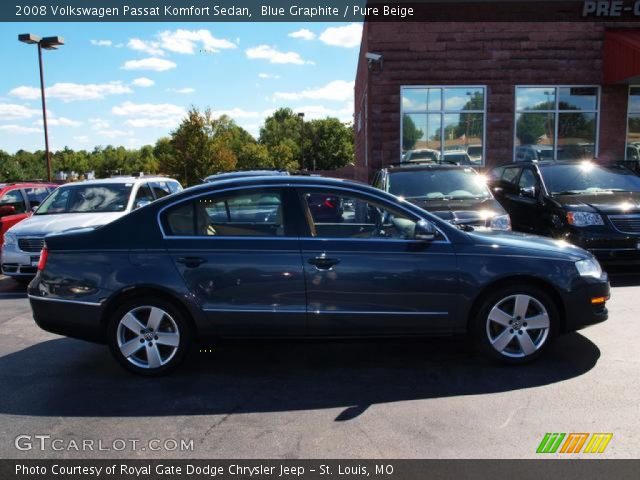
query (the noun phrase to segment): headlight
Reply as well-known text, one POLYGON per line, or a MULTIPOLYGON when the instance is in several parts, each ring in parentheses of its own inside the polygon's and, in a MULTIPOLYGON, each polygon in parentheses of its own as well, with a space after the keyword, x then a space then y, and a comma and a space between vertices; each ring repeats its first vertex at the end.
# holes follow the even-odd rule
POLYGON ((595 226, 604 225, 604 222, 602 218, 599 214, 587 212, 567 212, 567 220, 569 224, 574 226, 579 227, 595 226))
POLYGON ((4 234, 4 238, 3 245, 14 245, 17 243, 17 239, 15 234, 13 233, 8 232, 4 234))
POLYGON ((579 261, 575 263, 577 269, 580 275, 584 277, 589 277, 600 278, 602 275, 602 269, 598 261, 592 258, 579 261))
POLYGON ((511 230, 511 223, 509 215, 499 215, 492 218, 490 222, 490 228, 494 230, 503 230, 507 231, 511 230))

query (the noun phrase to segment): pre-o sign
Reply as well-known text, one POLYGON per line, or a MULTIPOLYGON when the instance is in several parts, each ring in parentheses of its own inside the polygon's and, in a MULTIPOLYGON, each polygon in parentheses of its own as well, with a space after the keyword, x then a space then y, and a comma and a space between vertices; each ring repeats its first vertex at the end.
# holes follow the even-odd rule
POLYGON ((583 8, 583 17, 612 17, 635 16, 640 17, 640 0, 633 1, 617 0, 585 0, 583 8))

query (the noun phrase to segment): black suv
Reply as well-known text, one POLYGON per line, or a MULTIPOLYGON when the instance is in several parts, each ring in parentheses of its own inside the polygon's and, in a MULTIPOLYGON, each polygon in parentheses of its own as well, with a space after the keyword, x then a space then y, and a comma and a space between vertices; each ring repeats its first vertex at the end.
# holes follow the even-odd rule
POLYGON ((489 183, 495 196, 510 215, 514 230, 538 234, 566 240, 591 251, 602 261, 609 263, 627 263, 631 261, 640 262, 640 177, 624 167, 616 165, 601 165, 590 162, 522 162, 495 168, 489 174, 489 183))
POLYGON ((373 186, 382 190, 403 198, 453 224, 475 227, 487 227, 497 230, 511 230, 510 217, 493 196, 486 184, 486 179, 470 167, 429 163, 421 164, 404 164, 393 166, 378 171, 373 180, 373 186))

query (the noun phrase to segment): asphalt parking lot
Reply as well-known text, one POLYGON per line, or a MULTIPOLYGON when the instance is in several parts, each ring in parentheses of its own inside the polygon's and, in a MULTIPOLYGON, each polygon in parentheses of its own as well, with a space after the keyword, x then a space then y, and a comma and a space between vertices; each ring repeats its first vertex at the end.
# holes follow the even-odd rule
POLYGON ((640 275, 624 272, 614 277, 609 322, 560 338, 541 361, 525 367, 505 367, 488 363, 473 354, 463 339, 357 342, 269 342, 217 345, 195 351, 181 369, 169 378, 143 379, 124 372, 112 359, 106 347, 60 337, 39 330, 33 322, 24 289, 6 277, 0 277, 0 451, 2 458, 387 458, 532 458, 545 432, 613 432, 613 437, 604 458, 638 458, 640 451, 640 323, 639 319, 640 275), (62 451, 53 450, 48 442, 43 452, 35 439, 31 449, 17 450, 15 440, 18 435, 50 435, 62 451), (194 441, 187 451, 174 450, 168 439, 194 441), (77 451, 72 445, 93 439, 95 450, 77 451), (145 448, 155 438, 155 448, 166 446, 170 451, 145 448))

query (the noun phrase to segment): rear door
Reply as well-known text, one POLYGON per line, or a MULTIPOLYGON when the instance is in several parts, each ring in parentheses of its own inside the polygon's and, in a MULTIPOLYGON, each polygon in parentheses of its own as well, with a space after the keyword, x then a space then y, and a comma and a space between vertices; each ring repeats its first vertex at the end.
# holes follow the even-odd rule
POLYGON ((210 322, 210 334, 231 336, 302 335, 307 334, 305 285, 297 231, 287 205, 287 192, 279 187, 271 188, 255 187, 204 194, 164 209, 161 216, 166 247, 191 294, 200 305, 210 322))
POLYGON ((451 243, 442 235, 432 242, 417 241, 412 237, 418 217, 379 198, 347 190, 308 187, 298 189, 300 205, 307 220, 306 232, 301 238, 302 257, 307 287, 309 330, 313 335, 387 335, 455 330, 456 300, 458 289, 458 275, 455 256, 451 243), (333 218, 313 206, 317 197, 339 199, 344 208, 340 214, 333 218))

